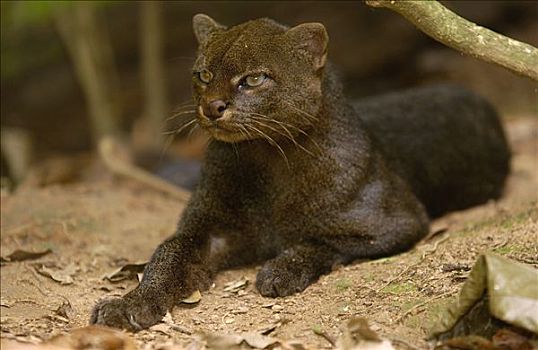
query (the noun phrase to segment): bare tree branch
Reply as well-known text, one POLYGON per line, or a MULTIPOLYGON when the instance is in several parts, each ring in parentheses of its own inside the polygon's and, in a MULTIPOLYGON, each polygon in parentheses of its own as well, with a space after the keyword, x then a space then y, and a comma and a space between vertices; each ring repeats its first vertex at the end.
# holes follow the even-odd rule
POLYGON ((93 136, 96 144, 101 137, 119 133, 120 109, 117 100, 117 74, 115 68, 110 40, 106 32, 99 21, 97 10, 91 2, 74 2, 73 5, 55 13, 55 23, 62 39, 66 46, 69 55, 73 63, 74 69, 87 101, 93 136))
POLYGON ((373 7, 384 7, 399 13, 412 23, 419 29, 434 39, 461 52, 491 63, 499 65, 516 73, 538 81, 538 49, 528 44, 507 37, 471 22, 454 13, 435 0, 424 1, 396 0, 366 0, 366 4, 373 7))
POLYGON ((152 144, 149 145, 152 149, 159 150, 163 147, 163 128, 164 118, 167 112, 167 105, 165 79, 165 68, 163 62, 163 26, 162 5, 161 1, 140 1, 141 26, 141 30, 140 34, 141 44, 143 83, 144 91, 144 111, 143 118, 146 118, 147 126, 149 127, 148 138, 152 144))
POLYGON ((161 192, 166 193, 178 199, 182 202, 187 202, 190 197, 190 191, 170 183, 143 169, 132 164, 124 155, 128 153, 123 145, 117 139, 112 136, 108 136, 100 139, 98 147, 99 154, 101 159, 105 165, 113 174, 129 179, 134 180, 161 192))

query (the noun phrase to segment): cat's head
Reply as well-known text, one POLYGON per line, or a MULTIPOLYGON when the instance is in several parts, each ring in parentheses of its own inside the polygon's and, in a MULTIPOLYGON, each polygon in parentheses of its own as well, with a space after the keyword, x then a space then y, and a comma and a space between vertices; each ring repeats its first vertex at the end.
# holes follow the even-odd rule
POLYGON ((315 126, 317 117, 321 104, 323 70, 326 63, 328 38, 324 25, 317 23, 308 23, 289 28, 268 19, 258 19, 228 28, 219 24, 206 15, 199 14, 193 17, 194 32, 199 44, 198 56, 193 67, 193 94, 198 107, 198 123, 216 139, 227 142, 238 142, 246 140, 265 138, 270 143, 283 138, 291 139, 315 126))

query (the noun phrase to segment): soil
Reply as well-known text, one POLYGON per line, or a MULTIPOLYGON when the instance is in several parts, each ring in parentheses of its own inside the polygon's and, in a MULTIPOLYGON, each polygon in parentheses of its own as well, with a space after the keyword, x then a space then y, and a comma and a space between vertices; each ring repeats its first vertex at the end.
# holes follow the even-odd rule
MULTIPOLYGON (((538 267, 538 120, 533 117, 508 119, 506 123, 514 154, 512 169, 505 195, 501 200, 463 211, 449 214, 432 223, 432 235, 410 251, 400 255, 372 261, 364 261, 338 267, 302 293, 284 298, 273 299, 261 297, 253 286, 258 266, 222 272, 197 304, 182 304, 170 312, 175 328, 158 327, 129 336, 143 349, 154 349, 165 344, 188 344, 196 332, 227 334, 270 331, 270 335, 284 340, 295 339, 309 348, 318 349, 332 348, 326 338, 316 334, 321 332, 336 338, 346 320, 356 317, 366 318, 374 331, 393 341, 395 348, 427 348, 426 337, 437 316, 457 294, 478 255, 487 252, 493 252, 538 267), (226 287, 238 281, 236 289, 226 287)), ((146 261, 158 243, 172 233, 183 207, 177 200, 133 182, 115 179, 97 168, 97 176, 76 183, 23 188, 12 194, 2 194, 1 223, 1 254, 4 258, 15 250, 42 251, 50 248, 52 252, 37 259, 1 264, 1 334, 3 345, 19 342, 36 343, 87 325, 90 312, 96 301, 102 298, 122 295, 137 285, 136 279, 128 279, 113 283, 102 277, 128 263, 146 261)))

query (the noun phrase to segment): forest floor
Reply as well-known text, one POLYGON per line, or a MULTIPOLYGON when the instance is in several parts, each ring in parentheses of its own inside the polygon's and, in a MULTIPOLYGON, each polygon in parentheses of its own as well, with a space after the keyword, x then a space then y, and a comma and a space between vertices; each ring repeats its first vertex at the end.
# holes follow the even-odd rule
MULTIPOLYGON (((178 344, 177 350, 190 343, 197 332, 212 334, 240 334, 244 332, 259 332, 283 340, 294 339, 312 349, 330 349, 330 343, 316 331, 337 338, 344 323, 354 317, 366 318, 373 329, 382 336, 392 340, 396 348, 406 349, 409 345, 420 349, 427 348, 426 337, 437 316, 457 294, 478 256, 485 252, 493 252, 538 268, 538 122, 535 118, 509 119, 506 124, 514 155, 505 195, 501 200, 464 211, 449 214, 432 223, 432 232, 441 232, 418 244, 413 250, 393 257, 339 267, 297 295, 274 299, 260 297, 253 284, 259 266, 222 272, 197 304, 182 304, 172 311, 167 323, 129 336, 140 349, 156 349, 165 345, 178 344)), ((24 188, 12 194, 3 194, 1 210, 1 256, 6 257, 15 250, 38 251, 50 249, 49 253, 37 259, 15 262, 3 262, 1 269, 1 326, 2 348, 16 348, 16 343, 36 343, 87 325, 92 307, 101 298, 122 295, 136 286, 136 278, 112 282, 102 277, 129 263, 146 261, 156 246, 173 232, 183 206, 176 200, 130 181, 115 179, 111 176, 100 176, 99 179, 39 188, 24 188)))

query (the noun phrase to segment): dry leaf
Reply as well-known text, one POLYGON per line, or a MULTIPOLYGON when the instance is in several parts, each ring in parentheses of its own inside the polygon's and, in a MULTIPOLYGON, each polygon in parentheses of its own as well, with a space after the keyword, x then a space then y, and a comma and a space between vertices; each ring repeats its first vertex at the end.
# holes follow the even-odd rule
MULTIPOLYGON (((175 323, 170 313, 171 312, 167 312, 164 317, 163 316, 162 322, 167 325, 169 329, 183 333, 189 335, 193 334, 190 330, 182 326, 175 324, 175 323)), ((156 330, 160 331, 160 328, 156 330)))
POLYGON ((181 303, 192 304, 199 303, 202 297, 202 296, 199 290, 197 290, 194 292, 188 297, 182 300, 181 303))
POLYGON ((52 250, 48 249, 43 251, 37 252, 33 252, 22 250, 16 250, 7 256, 5 257, 0 257, 0 262, 4 263, 7 262, 15 262, 20 261, 31 260, 39 258, 43 256, 52 252, 52 250))
POLYGON ((381 338, 370 328, 366 319, 362 318, 353 318, 348 320, 342 328, 342 334, 336 343, 338 350, 394 350, 394 348, 389 340, 385 340, 381 338))
POLYGON ((11 307, 11 303, 7 301, 7 300, 2 297, 0 297, 0 306, 9 308, 11 307))
POLYGON ((81 350, 85 349, 102 350, 135 350, 137 349, 134 343, 129 336, 125 333, 108 328, 99 326, 86 326, 88 327, 79 328, 72 331, 69 334, 57 336, 46 342, 45 345, 53 345, 60 348, 64 348, 72 350, 81 350))
POLYGON ((531 339, 530 335, 526 336, 522 334, 518 333, 513 330, 507 328, 503 328, 498 330, 492 338, 493 345, 501 349, 508 350, 532 350, 533 346, 530 341, 531 339))
POLYGON ((292 320, 283 318, 278 321, 272 324, 258 329, 257 332, 263 335, 267 335, 271 333, 279 327, 290 322, 292 320))
POLYGON ((36 271, 40 274, 44 276, 49 277, 55 281, 63 285, 68 285, 73 283, 74 281, 72 276, 79 270, 75 265, 71 263, 64 268, 56 267, 41 265, 35 267, 36 271))
POLYGON ((189 345, 187 349, 228 349, 226 350, 261 349, 302 350, 306 348, 301 343, 292 341, 283 341, 277 338, 267 336, 257 333, 229 334, 225 335, 202 333, 196 335, 194 342, 189 345))
POLYGON ((155 325, 154 325, 149 328, 149 330, 154 331, 156 331, 162 333, 169 336, 171 328, 170 325, 169 325, 165 323, 159 323, 155 325))
POLYGON ((68 300, 64 300, 62 303, 55 311, 56 314, 67 319, 70 319, 73 314, 73 309, 71 304, 68 300))
POLYGON ((468 349, 491 350, 498 350, 498 348, 491 343, 491 341, 480 336, 472 335, 466 335, 468 336, 456 337, 452 338, 445 341, 435 349, 446 350, 455 350, 468 349))
POLYGON ((119 268, 110 273, 103 276, 103 279, 109 280, 111 282, 118 282, 127 279, 132 279, 137 278, 138 274, 143 272, 147 262, 139 262, 137 263, 127 264, 119 268))
POLYGON ((241 277, 241 278, 235 281, 229 282, 225 284, 225 288, 223 290, 226 292, 237 292, 242 289, 246 288, 249 282, 247 278, 245 277, 241 277))

